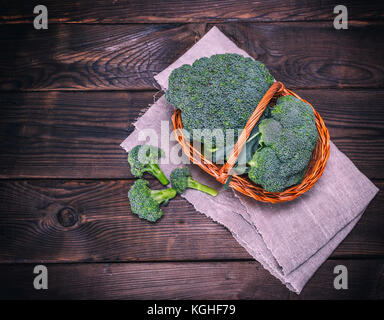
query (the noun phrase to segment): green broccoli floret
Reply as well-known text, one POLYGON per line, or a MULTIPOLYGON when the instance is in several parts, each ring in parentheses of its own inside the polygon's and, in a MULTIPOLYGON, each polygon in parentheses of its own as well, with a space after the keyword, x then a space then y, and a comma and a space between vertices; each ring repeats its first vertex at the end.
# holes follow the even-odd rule
POLYGON ((148 182, 142 179, 138 179, 129 191, 128 195, 132 212, 138 215, 142 219, 144 219, 153 222, 157 221, 163 214, 162 210, 160 208, 161 203, 166 203, 177 195, 176 190, 172 188, 163 189, 159 190, 151 190, 148 186, 148 182))
POLYGON ((204 143, 204 150, 214 150, 225 146, 227 129, 233 129, 234 141, 238 140, 239 130, 243 129, 246 123, 261 99, 272 84, 274 80, 272 76, 263 64, 250 58, 246 58, 237 54, 217 54, 209 58, 205 57, 197 60, 191 65, 184 65, 172 71, 169 80, 169 86, 165 96, 167 101, 180 110, 184 127, 192 135, 193 139, 204 143), (216 134, 215 129, 221 130, 221 134, 216 134))
POLYGON ((143 173, 147 172, 152 174, 154 176, 164 185, 169 184, 169 181, 161 170, 158 165, 158 159, 164 156, 164 152, 162 149, 149 145, 137 145, 130 151, 128 157, 128 161, 131 167, 131 173, 136 177, 142 177, 143 173))
POLYGON ((280 134, 281 134, 282 128, 281 124, 277 121, 271 118, 267 118, 267 119, 261 121, 259 125, 259 133, 261 133, 260 139, 259 140, 259 144, 263 144, 269 146, 275 143, 277 140, 280 134))
POLYGON ((306 103, 292 96, 285 96, 278 99, 276 104, 271 110, 270 117, 261 121, 259 125, 259 131, 261 135, 259 142, 259 148, 253 156, 252 160, 248 163, 250 167, 248 174, 249 178, 256 183, 261 185, 266 191, 273 192, 280 192, 290 186, 300 183, 304 176, 314 148, 318 139, 318 133, 312 108, 306 103))
POLYGON ((192 188, 206 193, 210 195, 215 196, 218 194, 218 191, 214 189, 200 183, 195 180, 191 177, 190 171, 187 167, 183 167, 181 168, 177 168, 173 170, 170 176, 172 187, 173 188, 178 192, 176 193, 182 193, 188 188, 192 188))

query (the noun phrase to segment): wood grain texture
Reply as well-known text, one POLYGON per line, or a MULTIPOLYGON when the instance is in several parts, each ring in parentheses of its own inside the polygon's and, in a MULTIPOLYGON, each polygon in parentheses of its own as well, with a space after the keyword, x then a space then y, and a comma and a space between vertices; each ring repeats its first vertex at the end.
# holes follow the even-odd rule
POLYGON ((102 90, 155 89, 156 85, 153 76, 165 68, 186 51, 194 43, 196 35, 192 25, 150 25, 51 25, 48 30, 36 30, 29 25, 0 26, 1 37, 0 46, 7 49, 0 52, 0 90, 49 90, 53 89, 68 90, 102 90))
POLYGON ((47 265, 49 274, 48 290, 35 290, 32 285, 34 276, 33 271, 33 265, 0 265, 0 299, 7 299, 17 298, 30 299, 185 299, 319 299, 383 299, 383 275, 384 260, 342 260, 340 261, 328 261, 322 265, 305 287, 300 296, 289 292, 284 285, 265 270, 256 262, 211 262, 189 263, 149 263, 109 264, 65 264, 47 265), (335 290, 333 286, 334 275, 333 270, 338 263, 348 267, 349 285, 348 290, 335 290))
POLYGON ((277 80, 281 81, 288 87, 295 88, 344 87, 384 87, 384 51, 378 43, 380 36, 372 29, 384 30, 384 24, 366 23, 351 23, 348 30, 335 30, 331 24, 323 21, 322 23, 260 24, 244 23, 219 25, 220 29, 236 43, 253 57, 266 65, 277 80))
POLYGON ((234 241, 229 232, 209 219, 197 213, 187 201, 180 198, 173 200, 164 210, 164 216, 159 223, 153 224, 140 219, 131 213, 127 194, 132 181, 70 181, 42 180, 40 181, 17 181, 0 183, 0 248, 0 262, 33 262, 37 261, 56 262, 133 261, 229 259, 233 257, 249 258, 244 249, 234 241), (69 227, 63 227, 58 218, 64 208, 70 208, 75 213, 74 224, 69 227))
MULTIPOLYGON (((342 3, 348 7, 349 30, 335 30, 332 23, 336 1, 305 1, 195 0, 187 1, 165 0, 121 0, 45 1, 49 14, 49 30, 35 30, 32 25, 34 6, 41 3, 34 0, 0 1, 0 176, 0 299, 24 298, 29 299, 360 299, 384 299, 384 173, 382 169, 384 150, 384 55, 383 33, 384 1, 347 0, 342 3), (130 213, 127 192, 132 183, 125 152, 118 145, 133 129, 133 123, 153 100, 157 85, 153 77, 184 53, 213 26, 217 26, 239 46, 266 64, 274 76, 313 104, 323 117, 337 146, 381 189, 357 225, 308 283, 300 296, 290 292, 246 253, 226 229, 194 210, 192 205, 178 196, 166 207, 164 217, 154 226, 130 213), (40 263, 49 264, 49 291, 33 289, 33 266, 40 263), (333 287, 333 269, 338 264, 347 265, 349 274, 349 289, 337 291, 333 287)), ((152 179, 151 185, 160 186, 152 179)))
MULTIPOLYGON (((140 116, 153 101, 154 91, 146 92, 53 92, 0 93, 0 178, 6 179, 15 178, 93 178, 132 178, 127 161, 126 152, 118 146, 133 129, 132 123, 140 116)), ((362 172, 370 178, 384 179, 384 173, 381 169, 384 152, 384 91, 358 90, 297 90, 298 94, 312 103, 323 117, 330 131, 331 138, 341 150, 346 153, 362 172)))
POLYGON ((141 92, 133 93, 121 92, 115 93, 91 92, 49 92, 51 93, 0 94, 1 107, 0 128, 0 152, 1 165, 0 174, 3 178, 8 177, 20 178, 32 175, 36 177, 49 178, 57 176, 67 177, 90 178, 100 177, 111 178, 122 177, 120 178, 132 177, 128 165, 126 152, 119 146, 122 141, 134 128, 132 124, 135 120, 153 101, 154 92, 141 92))
MULTIPOLYGON (((273 21, 300 21, 323 20, 334 20, 333 8, 340 3, 334 0, 318 1, 310 1, 298 0, 285 2, 275 0, 265 1, 235 0, 208 1, 198 0, 183 1, 177 0, 163 0, 159 1, 143 0, 120 1, 114 0, 84 0, 75 2, 68 1, 47 0, 43 3, 47 6, 49 13, 49 23, 90 23, 94 24, 111 23, 150 23, 191 22, 211 22, 256 21, 260 22, 273 21)), ((2 7, 3 11, 0 20, 0 24, 31 23, 35 16, 32 9, 41 2, 34 0, 16 0, 11 2, 5 1, 7 5, 2 7)), ((383 2, 375 0, 363 1, 346 0, 342 3, 348 7, 349 19, 362 19, 366 20, 377 19, 384 16, 384 9, 383 2)))
MULTIPOLYGON (((76 262, 175 261, 252 259, 225 228, 194 210, 193 206, 179 196, 164 208, 164 215, 158 223, 154 224, 141 220, 135 215, 131 213, 127 194, 132 182, 111 180, 106 181, 92 180, 71 181, 49 180, 36 180, 28 181, 0 181, 0 263, 76 262)), ((382 190, 371 203, 358 225, 344 241, 332 256, 336 258, 384 257, 384 218, 382 214, 382 204, 384 200, 384 182, 378 185, 382 190)), ((156 188, 160 185, 152 181, 151 186, 156 188)))
MULTIPOLYGON (((29 25, 0 25, 0 47, 4 48, 0 54, 0 90, 144 90, 155 89, 157 85, 153 77, 187 51, 211 26, 203 24, 96 25, 59 24, 50 26, 48 30, 35 30, 29 25)), ((384 23, 351 22, 348 30, 334 30, 332 22, 294 23, 241 23, 219 24, 219 28, 255 58, 265 63, 275 77, 291 88, 373 87, 381 89, 384 85, 384 44, 380 37, 384 31, 384 23)))

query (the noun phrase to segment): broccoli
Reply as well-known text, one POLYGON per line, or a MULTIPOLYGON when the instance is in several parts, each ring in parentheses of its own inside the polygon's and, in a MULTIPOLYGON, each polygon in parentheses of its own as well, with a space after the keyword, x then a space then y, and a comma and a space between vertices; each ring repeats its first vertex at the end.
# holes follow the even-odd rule
POLYGON ((280 192, 290 186, 300 183, 304 177, 306 169, 311 158, 313 150, 318 140, 318 133, 312 108, 306 103, 292 96, 285 96, 278 99, 276 105, 270 110, 270 118, 263 119, 259 124, 259 130, 260 136, 259 143, 259 147, 248 164, 250 168, 247 176, 254 182, 261 185, 266 191, 273 192, 280 192))
POLYGON ((169 86, 165 96, 167 101, 180 110, 184 127, 192 136, 194 140, 204 142, 204 150, 214 151, 225 146, 226 136, 226 129, 234 130, 234 141, 238 140, 239 130, 242 130, 261 99, 272 84, 274 80, 272 76, 263 64, 250 58, 246 58, 237 54, 217 54, 208 58, 204 57, 195 61, 192 65, 184 65, 172 71, 169 80, 169 86), (215 129, 222 130, 220 134, 216 134, 215 129))
POLYGON ((214 189, 200 183, 195 180, 191 177, 190 171, 187 167, 183 167, 181 168, 177 168, 172 171, 170 176, 172 187, 173 188, 175 189, 177 193, 182 193, 188 188, 192 188, 206 193, 210 195, 215 196, 218 194, 218 191, 214 189))
POLYGON ((131 173, 136 177, 142 177, 143 173, 146 172, 150 173, 154 176, 164 185, 170 184, 167 178, 161 170, 158 165, 158 159, 164 155, 164 151, 162 149, 149 145, 137 145, 130 151, 128 157, 128 161, 131 167, 131 173))
POLYGON ((163 189, 159 190, 151 190, 148 186, 148 181, 141 179, 137 179, 131 189, 129 190, 128 195, 132 212, 138 215, 142 219, 149 220, 147 221, 153 222, 157 221, 163 214, 162 210, 160 208, 161 203, 166 203, 177 195, 176 190, 172 188, 163 189))

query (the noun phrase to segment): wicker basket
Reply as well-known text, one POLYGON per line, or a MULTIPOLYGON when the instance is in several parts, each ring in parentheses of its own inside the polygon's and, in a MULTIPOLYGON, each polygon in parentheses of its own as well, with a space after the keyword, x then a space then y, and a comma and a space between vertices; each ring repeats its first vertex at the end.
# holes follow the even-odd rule
POLYGON ((275 82, 269 89, 264 96, 249 119, 245 127, 238 139, 227 161, 223 166, 219 166, 205 158, 199 151, 193 148, 193 146, 184 135, 182 129, 183 127, 180 110, 177 108, 173 114, 172 119, 175 135, 183 150, 190 160, 206 172, 214 177, 218 181, 224 184, 227 180, 231 169, 235 165, 240 152, 255 125, 272 98, 276 98, 281 96, 290 95, 298 98, 312 106, 316 120, 316 124, 319 134, 319 138, 314 150, 303 180, 300 184, 290 187, 281 192, 267 192, 261 186, 257 185, 244 176, 233 175, 231 180, 229 186, 238 191, 259 201, 274 203, 289 201, 296 198, 310 189, 321 176, 325 168, 329 155, 329 145, 330 137, 327 129, 321 117, 316 111, 310 103, 303 99, 293 92, 285 88, 281 82, 275 82))

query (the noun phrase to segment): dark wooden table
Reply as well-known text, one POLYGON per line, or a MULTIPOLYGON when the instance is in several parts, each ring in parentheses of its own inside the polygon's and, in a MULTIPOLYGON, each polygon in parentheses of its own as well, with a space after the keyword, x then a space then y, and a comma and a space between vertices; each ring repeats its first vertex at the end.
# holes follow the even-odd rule
POLYGON ((384 298, 384 172, 383 168, 384 148, 384 7, 382 1, 343 1, 349 10, 349 30, 335 30, 333 25, 335 1, 257 1, 158 1, 122 0, 41 1, 49 10, 49 30, 35 30, 33 8, 41 2, 24 0, 2 3, 0 28, 0 298, 190 299, 305 299, 384 298), (157 87, 154 76, 181 55, 209 30, 215 24, 239 46, 266 64, 275 77, 313 103, 324 118, 334 142, 381 190, 369 206, 358 225, 320 268, 299 296, 290 292, 248 255, 225 228, 211 221, 178 196, 166 209, 164 218, 155 226, 140 220, 130 212, 127 192, 133 180, 126 160, 126 154, 118 145, 133 130, 132 122, 152 103, 157 87), (33 286, 33 267, 39 264, 47 265, 49 273, 49 290, 35 290, 33 286), (347 265, 349 272, 349 290, 333 289, 333 268, 339 264, 347 265))

